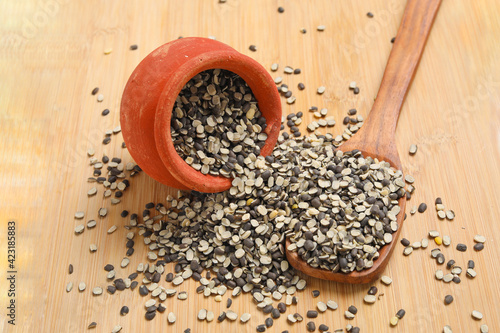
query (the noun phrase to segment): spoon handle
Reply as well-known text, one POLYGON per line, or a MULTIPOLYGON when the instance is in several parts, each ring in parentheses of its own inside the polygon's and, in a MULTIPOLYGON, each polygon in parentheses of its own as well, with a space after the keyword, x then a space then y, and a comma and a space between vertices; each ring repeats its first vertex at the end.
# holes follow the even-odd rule
POLYGON ((372 142, 377 139, 376 145, 383 148, 388 154, 393 149, 397 155, 397 151, 394 142, 395 131, 401 108, 422 54, 441 0, 408 0, 400 26, 391 52, 389 57, 377 97, 364 125, 359 131, 358 142, 372 142))

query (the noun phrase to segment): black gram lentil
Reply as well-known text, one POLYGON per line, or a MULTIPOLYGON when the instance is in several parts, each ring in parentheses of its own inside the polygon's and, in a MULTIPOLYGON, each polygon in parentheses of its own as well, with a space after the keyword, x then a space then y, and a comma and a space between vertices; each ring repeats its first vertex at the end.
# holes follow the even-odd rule
POLYGON ((398 319, 402 319, 405 316, 406 312, 404 309, 400 309, 396 314, 396 316, 398 319))
POLYGON ((421 203, 418 208, 418 212, 421 213, 425 212, 426 208, 427 210, 427 205, 425 203, 421 203))
POLYGON ((127 306, 123 306, 120 310, 120 315, 124 316, 129 313, 129 308, 127 306))

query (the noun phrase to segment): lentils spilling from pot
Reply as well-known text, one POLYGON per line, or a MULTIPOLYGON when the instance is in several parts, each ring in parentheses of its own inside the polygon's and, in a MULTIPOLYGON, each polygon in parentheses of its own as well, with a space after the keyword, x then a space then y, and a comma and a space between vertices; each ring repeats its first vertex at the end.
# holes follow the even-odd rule
POLYGON ((251 90, 243 79, 230 71, 217 69, 202 72, 193 77, 183 88, 177 98, 172 111, 171 132, 173 143, 179 155, 193 168, 204 174, 232 178, 244 173, 246 164, 260 154, 260 150, 264 145, 268 135, 264 132, 266 125, 266 121, 258 107, 257 101, 251 90))

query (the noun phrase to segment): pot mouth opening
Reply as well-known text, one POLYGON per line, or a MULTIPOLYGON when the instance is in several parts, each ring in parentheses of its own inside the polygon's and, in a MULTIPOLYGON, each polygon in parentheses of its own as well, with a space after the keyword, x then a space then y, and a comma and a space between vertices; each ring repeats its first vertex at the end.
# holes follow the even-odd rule
POLYGON ((267 126, 266 120, 259 108, 259 104, 248 84, 237 74, 231 71, 218 68, 201 71, 190 78, 176 98, 172 111, 170 126, 171 139, 177 153, 190 167, 204 175, 219 176, 231 179, 236 177, 243 172, 244 160, 260 155, 261 148, 265 145, 268 136, 265 131, 267 126))

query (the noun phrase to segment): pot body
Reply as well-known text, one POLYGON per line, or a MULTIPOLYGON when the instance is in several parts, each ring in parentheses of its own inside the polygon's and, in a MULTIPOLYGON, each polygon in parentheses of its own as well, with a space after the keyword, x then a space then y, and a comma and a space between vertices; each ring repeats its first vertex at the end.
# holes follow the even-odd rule
POLYGON ((191 78, 202 71, 218 68, 232 71, 246 81, 257 100, 259 108, 266 120, 267 126, 265 130, 268 137, 260 154, 265 156, 271 153, 277 141, 281 124, 281 101, 273 79, 269 74, 258 62, 238 52, 227 45, 217 41, 205 38, 192 37, 179 39, 163 45, 152 52, 140 63, 131 75, 124 90, 121 102, 120 119, 123 136, 128 149, 135 161, 149 176, 166 185, 183 190, 195 190, 201 192, 220 192, 230 188, 232 180, 221 176, 204 175, 190 166, 178 155, 172 142, 170 124, 173 106, 180 91, 191 78))

